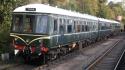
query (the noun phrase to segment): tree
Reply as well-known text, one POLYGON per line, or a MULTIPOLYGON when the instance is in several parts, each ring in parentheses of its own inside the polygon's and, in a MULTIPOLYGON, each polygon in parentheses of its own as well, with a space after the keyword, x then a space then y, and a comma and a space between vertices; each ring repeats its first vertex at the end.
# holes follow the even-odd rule
POLYGON ((86 13, 92 15, 96 15, 98 11, 99 7, 98 6, 98 0, 76 0, 76 2, 78 10, 79 11, 83 13, 86 13))
POLYGON ((103 4, 107 2, 107 0, 98 0, 100 4, 104 3, 103 4))
POLYGON ((11 23, 11 16, 12 18, 11 13, 15 7, 16 8, 18 6, 23 5, 25 1, 23 3, 23 0, 22 1, 18 0, 0 0, 0 53, 3 52, 5 52, 6 49, 6 51, 10 50, 5 48, 9 48, 9 42, 10 44, 9 40, 10 42, 9 34, 11 23))

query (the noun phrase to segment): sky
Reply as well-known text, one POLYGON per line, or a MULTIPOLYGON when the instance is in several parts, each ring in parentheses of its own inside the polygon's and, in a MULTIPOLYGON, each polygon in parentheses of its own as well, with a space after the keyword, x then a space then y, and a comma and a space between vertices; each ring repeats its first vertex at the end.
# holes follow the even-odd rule
POLYGON ((121 0, 108 0, 108 2, 112 1, 116 3, 117 2, 121 2, 121 0))

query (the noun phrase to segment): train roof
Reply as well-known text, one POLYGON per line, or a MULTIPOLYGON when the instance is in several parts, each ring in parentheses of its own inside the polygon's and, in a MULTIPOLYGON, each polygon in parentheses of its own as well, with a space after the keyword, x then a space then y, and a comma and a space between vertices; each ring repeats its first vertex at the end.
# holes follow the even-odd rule
POLYGON ((102 18, 98 18, 99 21, 106 22, 111 22, 109 20, 102 18))
POLYGON ((54 14, 63 15, 75 17, 86 18, 87 19, 98 20, 98 18, 97 17, 86 14, 82 14, 77 12, 72 12, 72 11, 59 8, 50 6, 49 5, 39 4, 27 4, 29 5, 25 5, 17 8, 12 12, 30 12, 43 13, 47 13, 54 14))
POLYGON ((61 15, 62 15, 66 16, 64 15, 69 16, 76 17, 88 19, 94 20, 98 20, 104 22, 114 23, 121 24, 119 22, 112 20, 105 19, 103 18, 99 18, 91 15, 78 13, 79 12, 72 12, 71 10, 67 10, 55 7, 49 6, 50 5, 38 4, 27 4, 29 5, 25 5, 17 8, 13 11, 14 13, 19 12, 29 12, 42 13, 56 14, 61 15))
POLYGON ((100 22, 101 21, 104 22, 113 23, 120 24, 118 21, 110 20, 102 18, 98 18, 100 22))

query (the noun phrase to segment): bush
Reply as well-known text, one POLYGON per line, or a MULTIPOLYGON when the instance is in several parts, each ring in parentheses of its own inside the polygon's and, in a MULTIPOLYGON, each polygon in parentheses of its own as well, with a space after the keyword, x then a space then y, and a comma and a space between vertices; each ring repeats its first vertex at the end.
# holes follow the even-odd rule
POLYGON ((0 55, 2 53, 9 52, 10 48, 9 45, 10 43, 9 38, 9 34, 4 33, 0 33, 0 55))
POLYGON ((1 28, 0 33, 0 55, 2 53, 9 52, 10 48, 9 46, 10 42, 9 32, 10 30, 9 31, 10 27, 7 23, 8 22, 1 24, 0 30, 1 28))

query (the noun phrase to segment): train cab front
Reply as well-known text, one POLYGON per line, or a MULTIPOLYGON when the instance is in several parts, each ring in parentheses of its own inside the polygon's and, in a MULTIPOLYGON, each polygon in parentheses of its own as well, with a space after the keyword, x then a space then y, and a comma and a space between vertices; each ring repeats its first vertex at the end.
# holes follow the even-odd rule
POLYGON ((25 14, 15 13, 13 15, 13 21, 11 29, 11 31, 10 35, 12 39, 13 49, 15 56, 20 56, 25 58, 29 60, 30 57, 30 59, 43 56, 44 54, 48 52, 49 48, 48 49, 49 41, 48 43, 49 38, 47 26, 48 20, 48 16, 46 15, 41 15, 27 14, 29 15, 25 14))

